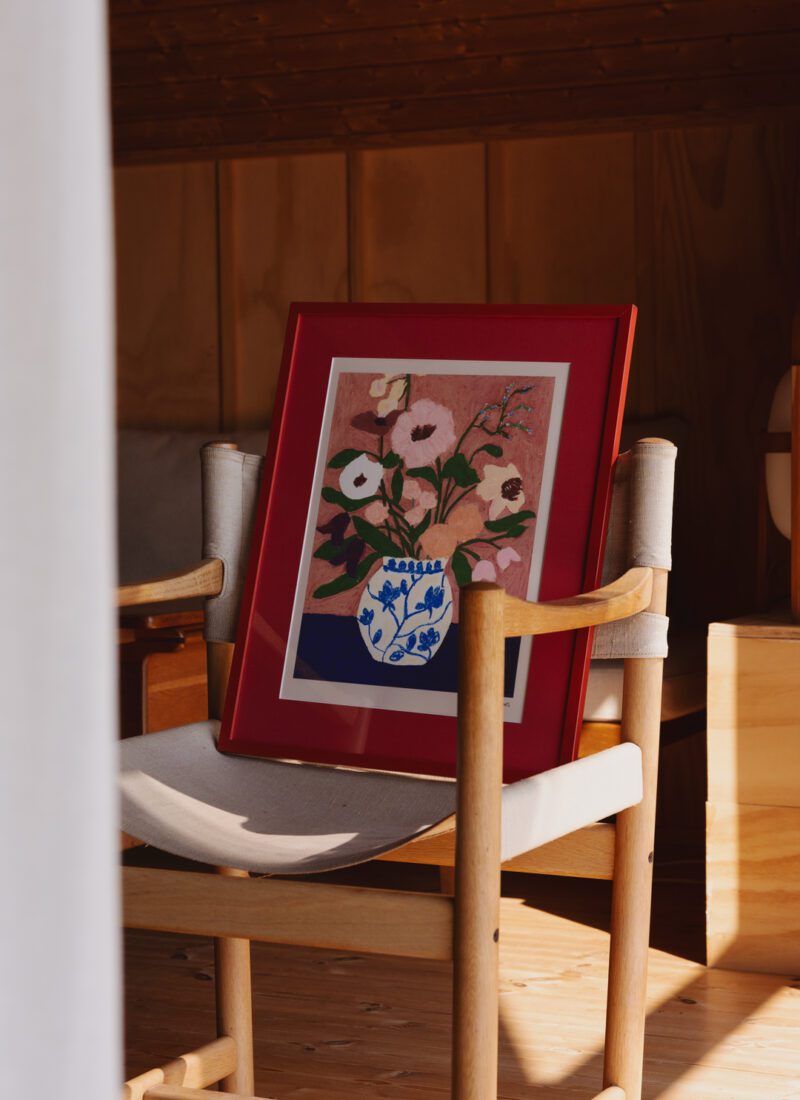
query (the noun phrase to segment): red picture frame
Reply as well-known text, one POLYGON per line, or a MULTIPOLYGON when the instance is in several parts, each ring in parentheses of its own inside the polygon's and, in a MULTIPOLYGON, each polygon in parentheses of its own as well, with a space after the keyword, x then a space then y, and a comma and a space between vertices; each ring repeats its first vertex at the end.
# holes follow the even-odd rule
MULTIPOLYGON (((617 455, 636 313, 634 306, 457 306, 311 303, 292 305, 229 687, 219 744, 220 751, 444 776, 455 775, 456 721, 452 714, 416 712, 400 701, 398 707, 353 705, 361 685, 336 684, 336 702, 290 695, 292 690, 306 690, 299 654, 288 645, 299 617, 305 629, 301 563, 325 518, 312 495, 315 478, 328 477, 319 439, 338 424, 330 399, 336 373, 339 401, 353 371, 375 367, 370 389, 379 393, 381 360, 425 365, 428 371, 409 368, 408 377, 457 389, 449 371, 476 371, 475 363, 486 363, 485 379, 539 370, 542 378, 563 379, 563 412, 557 439, 549 434, 543 454, 553 449, 549 509, 537 582, 537 599, 555 599, 591 589, 599 583, 610 502, 612 466, 617 455)), ((517 721, 506 723, 504 777, 509 782, 573 759, 579 735, 590 652, 590 630, 537 638, 531 659, 521 673, 525 684, 517 721)), ((309 690, 325 692, 329 685, 313 671, 309 690)), ((429 672, 400 670, 407 684, 429 672)), ((338 500, 337 491, 328 489, 326 499, 338 500)), ((331 642, 332 660, 340 644, 331 642)))

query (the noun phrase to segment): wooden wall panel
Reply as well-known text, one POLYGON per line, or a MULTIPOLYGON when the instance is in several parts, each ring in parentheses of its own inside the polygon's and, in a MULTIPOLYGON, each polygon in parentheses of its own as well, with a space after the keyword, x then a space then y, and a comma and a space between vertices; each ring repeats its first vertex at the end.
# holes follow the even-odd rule
POLYGON ((346 300, 348 292, 347 191, 346 159, 344 153, 225 162, 220 165, 220 266, 222 321, 223 420, 226 427, 262 427, 271 415, 281 358, 288 306, 294 300, 346 300))
POLYGON ((480 302, 486 299, 486 272, 485 149, 482 144, 357 153, 351 156, 351 282, 354 301, 480 302))
POLYGON ((635 300, 634 142, 631 134, 609 134, 600 136, 530 140, 492 143, 489 148, 490 292, 492 301, 522 303, 615 303, 635 300))
POLYGON ((121 427, 217 427, 219 416, 215 168, 213 164, 118 169, 115 175, 118 371, 118 416, 121 427))
POLYGON ((741 126, 657 132, 637 135, 637 204, 638 302, 644 322, 638 334, 638 363, 645 363, 650 390, 638 413, 676 413, 688 423, 687 445, 679 459, 674 549, 673 604, 684 614, 701 622, 748 612, 754 608, 758 437, 764 427, 774 385, 789 363, 790 325, 796 288, 797 243, 795 209, 797 190, 797 130, 788 126, 741 126))

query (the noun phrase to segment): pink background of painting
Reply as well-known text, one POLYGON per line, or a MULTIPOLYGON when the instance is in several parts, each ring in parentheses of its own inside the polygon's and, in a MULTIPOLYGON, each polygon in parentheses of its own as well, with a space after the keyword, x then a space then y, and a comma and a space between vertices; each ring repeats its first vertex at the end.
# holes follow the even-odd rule
MULTIPOLYGON (((503 457, 495 458, 481 452, 472 463, 481 478, 485 464, 504 466, 515 464, 522 478, 525 500, 521 510, 538 511, 543 469, 554 387, 554 379, 508 375, 412 375, 410 403, 425 398, 446 406, 453 415, 457 440, 482 404, 498 403, 507 384, 532 387, 528 393, 514 398, 511 407, 519 403, 530 405, 533 411, 514 416, 533 430, 530 435, 520 430, 512 430, 510 440, 474 429, 461 446, 467 457, 482 443, 492 443, 503 447, 503 457)), ((379 399, 368 396, 371 383, 384 375, 380 371, 374 374, 348 372, 340 375, 325 466, 324 484, 338 490, 340 470, 329 470, 326 465, 333 455, 346 448, 378 450, 378 438, 374 435, 351 426, 351 420, 358 414, 375 411, 379 399)), ((317 587, 340 576, 344 568, 312 557, 303 612, 348 615, 355 614, 364 582, 347 591, 325 599, 314 599, 311 594, 317 587)), ((536 521, 531 520, 523 537, 503 541, 501 545, 513 547, 522 558, 503 571, 497 568, 497 581, 512 595, 526 597, 536 521)), ((330 537, 315 530, 326 523, 341 509, 320 499, 315 520, 314 551, 330 537)), ((483 501, 474 489, 461 503, 474 503, 486 520, 489 515, 489 501, 483 501)), ((472 548, 496 564, 494 547, 477 545, 472 548)), ((384 439, 384 454, 392 448, 390 431, 384 439)), ((447 572, 455 594, 458 589, 450 567, 447 572)), ((388 470, 384 479, 388 489, 393 471, 388 470)), ((442 456, 443 463, 452 452, 454 444, 442 456)), ((497 423, 497 414, 493 411, 490 427, 497 423)), ((354 534, 350 524, 345 535, 354 534)), ((422 480, 422 488, 433 489, 422 480)), ((509 514, 504 510, 498 519, 509 514)), ((377 561, 369 575, 379 566, 377 561)))

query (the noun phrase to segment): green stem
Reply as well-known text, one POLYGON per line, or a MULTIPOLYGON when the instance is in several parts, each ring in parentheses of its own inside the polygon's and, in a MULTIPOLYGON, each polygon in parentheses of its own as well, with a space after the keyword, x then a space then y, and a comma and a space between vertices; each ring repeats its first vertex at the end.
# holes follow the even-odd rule
POLYGON ((477 487, 474 485, 468 488, 455 499, 452 503, 445 511, 443 517, 443 522, 446 522, 447 518, 458 504, 463 499, 477 487))

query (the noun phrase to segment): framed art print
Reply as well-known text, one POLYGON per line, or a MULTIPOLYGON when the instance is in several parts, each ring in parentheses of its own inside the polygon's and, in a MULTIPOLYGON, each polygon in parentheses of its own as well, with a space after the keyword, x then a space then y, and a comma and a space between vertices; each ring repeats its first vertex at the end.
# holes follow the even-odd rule
MULTIPOLYGON (((633 328, 633 307, 553 307, 342 305, 293 306, 289 321, 278 405, 272 429, 220 745, 224 751, 442 775, 455 774, 459 588, 473 580, 490 581, 527 600, 552 599, 593 588, 599 577, 633 328)), ((589 631, 506 641, 505 704, 505 778, 512 781, 572 758, 579 729, 590 648, 589 631)))

